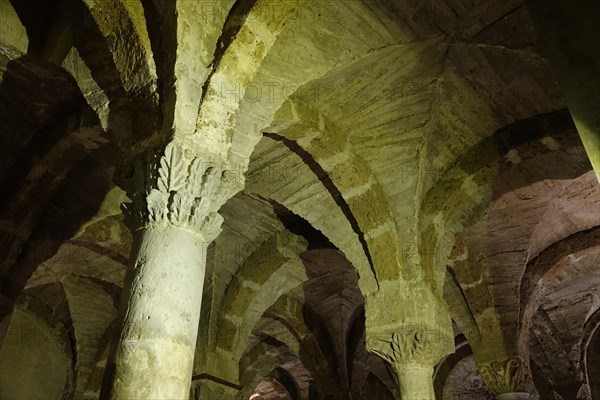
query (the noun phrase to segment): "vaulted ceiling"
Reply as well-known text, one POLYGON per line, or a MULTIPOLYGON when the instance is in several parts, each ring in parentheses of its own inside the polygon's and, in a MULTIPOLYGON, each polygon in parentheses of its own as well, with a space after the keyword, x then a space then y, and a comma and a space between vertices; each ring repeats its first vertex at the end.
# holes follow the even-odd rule
POLYGON ((112 181, 123 160, 157 142, 155 134, 169 120, 193 132, 219 116, 219 110, 198 112, 198 104, 215 96, 214 104, 232 104, 231 133, 229 159, 246 186, 222 206, 223 231, 209 249, 193 379, 226 381, 241 399, 309 399, 313 392, 331 399, 398 398, 395 374, 381 358, 366 351, 364 296, 398 272, 389 260, 400 260, 408 276, 422 276, 446 299, 454 324, 456 352, 437 365, 435 379, 438 398, 492 399, 478 374, 475 362, 528 354, 533 378, 532 398, 579 398, 599 368, 597 323, 600 304, 600 188, 549 63, 538 45, 533 25, 523 0, 498 2, 465 0, 407 1, 380 0, 306 1, 281 27, 276 23, 288 9, 273 2, 256 15, 256 1, 174 2, 156 0, 64 1, 60 7, 44 0, 0 1, 4 19, 0 32, 0 318, 0 362, 10 367, 27 341, 23 368, 31 372, 7 385, 12 367, 0 369, 1 393, 20 394, 52 386, 57 395, 71 392, 75 398, 97 398, 117 312, 132 239, 118 207, 127 195, 112 181), (270 49, 250 54, 236 32, 241 20, 271 26, 270 49), (35 354, 45 353, 56 367, 43 369, 35 354), (220 87, 205 87, 214 73, 223 75, 220 87), (415 251, 423 261, 411 265, 415 251))

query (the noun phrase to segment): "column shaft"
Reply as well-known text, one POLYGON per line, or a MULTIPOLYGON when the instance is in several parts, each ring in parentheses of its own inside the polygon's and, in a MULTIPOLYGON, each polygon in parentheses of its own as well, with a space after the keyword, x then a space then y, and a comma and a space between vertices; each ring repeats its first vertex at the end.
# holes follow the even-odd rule
POLYGON ((402 400, 435 400, 435 393, 433 383, 433 368, 431 365, 408 362, 406 363, 395 364, 395 368, 398 378, 400 391, 402 400))
POLYGON ((192 231, 172 226, 142 229, 135 234, 131 257, 134 265, 127 272, 120 313, 121 325, 120 336, 113 351, 112 363, 107 366, 107 375, 102 398, 119 399, 188 399, 201 305, 205 266, 206 243, 192 231))

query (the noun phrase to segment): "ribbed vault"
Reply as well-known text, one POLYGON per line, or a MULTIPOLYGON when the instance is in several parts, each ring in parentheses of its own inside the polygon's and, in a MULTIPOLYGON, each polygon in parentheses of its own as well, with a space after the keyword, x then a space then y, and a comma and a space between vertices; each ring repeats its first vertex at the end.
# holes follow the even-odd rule
MULTIPOLYGON (((210 203, 211 219, 224 218, 216 239, 207 241, 193 267, 204 270, 204 284, 193 288, 202 304, 191 373, 192 399, 346 400, 399 398, 403 383, 396 367, 412 357, 383 358, 370 351, 377 330, 413 322, 392 320, 419 292, 441 307, 434 321, 452 321, 438 331, 455 333, 454 354, 442 356, 434 374, 436 398, 484 399, 511 391, 529 391, 532 399, 588 399, 598 395, 600 278, 600 188, 556 78, 556 67, 545 58, 524 0, 492 1, 294 0, 226 0, 214 2, 175 0, 65 0, 61 2, 0 0, 0 362, 0 398, 36 398, 44 388, 51 398, 97 399, 104 388, 125 318, 130 287, 123 284, 135 266, 136 235, 125 225, 120 203, 142 199, 142 215, 152 215, 151 181, 161 179, 178 154, 190 164, 187 179, 171 179, 165 207, 178 208, 173 194, 193 190, 192 168, 205 167, 204 188, 213 174, 222 186, 193 198, 187 206, 210 203), (23 349, 24 371, 16 371, 15 358, 23 349), (378 298, 389 299, 374 313, 372 306, 378 298)), ((161 273, 166 283, 178 273, 168 262, 161 273)), ((386 339, 398 354, 397 336, 386 339)), ((176 299, 182 285, 163 299, 176 299)))

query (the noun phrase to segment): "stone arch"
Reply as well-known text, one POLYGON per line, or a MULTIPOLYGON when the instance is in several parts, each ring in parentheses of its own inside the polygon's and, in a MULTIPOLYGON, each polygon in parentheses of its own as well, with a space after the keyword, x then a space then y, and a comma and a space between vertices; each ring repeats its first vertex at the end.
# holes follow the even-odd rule
POLYGON ((544 371, 544 375, 549 381, 551 390, 564 398, 577 398, 577 394, 581 386, 581 378, 578 373, 576 366, 569 357, 568 350, 563 343, 564 335, 560 335, 560 333, 546 311, 541 307, 531 321, 529 329, 530 333, 529 335, 530 349, 529 347, 530 360, 536 360, 538 367, 544 371))
POLYGON ((327 338, 320 334, 327 329, 313 310, 301 300, 301 291, 298 287, 290 292, 280 297, 274 305, 265 313, 265 317, 280 321, 297 340, 300 346, 299 352, 294 354, 311 374, 315 388, 321 393, 336 386, 335 377, 336 370, 332 362, 331 346, 327 347, 327 338))
POLYGON ((100 341, 95 358, 95 364, 91 372, 85 391, 86 395, 92 397, 96 397, 100 395, 105 368, 109 355, 111 343, 115 338, 117 333, 116 330, 116 321, 113 321, 106 329, 100 341))
POLYGON ((217 45, 213 62, 214 67, 207 78, 207 83, 202 93, 201 104, 196 121, 195 132, 203 135, 200 139, 201 145, 205 150, 212 151, 216 147, 221 155, 229 156, 235 132, 236 122, 240 109, 241 101, 263 62, 289 19, 295 15, 306 0, 280 3, 277 8, 277 18, 272 17, 272 3, 268 0, 257 0, 251 4, 251 8, 234 2, 229 19, 225 23, 223 33, 217 45), (234 86, 235 95, 224 96, 224 91, 234 86), (208 137, 207 132, 215 137, 208 137), (230 71, 237 71, 233 75, 230 71))
POLYGON ((366 393, 377 396, 376 398, 383 400, 392 400, 398 398, 385 382, 381 379, 379 375, 369 372, 365 380, 364 388, 363 392, 366 393))
POLYGON ((383 384, 387 392, 395 398, 400 398, 400 390, 397 379, 397 375, 391 366, 379 356, 370 352, 367 357, 367 363, 369 371, 368 375, 363 385, 363 393, 369 393, 369 380, 373 377, 383 384))
MULTIPOLYGON (((236 157, 248 158, 247 149, 260 140, 260 134, 272 119, 273 115, 289 97, 317 98, 320 92, 314 86, 329 85, 328 78, 331 74, 335 75, 342 74, 348 69, 358 69, 366 75, 374 72, 371 67, 374 63, 379 67, 381 59, 387 57, 395 67, 395 58, 389 54, 411 52, 413 44, 400 44, 392 38, 382 41, 379 35, 382 31, 373 30, 373 35, 364 43, 365 36, 360 40, 359 51, 351 46, 345 46, 344 50, 331 52, 332 48, 327 42, 336 40, 338 33, 328 29, 324 33, 328 40, 313 42, 317 48, 326 47, 320 51, 319 59, 315 57, 318 52, 305 57, 297 57, 302 53, 295 51, 297 44, 294 37, 289 35, 287 30, 278 38, 276 54, 270 61, 277 66, 269 65, 260 71, 253 85, 254 96, 247 96, 243 101, 241 118, 236 128, 236 138, 232 150, 236 157), (259 108, 253 106, 257 98, 265 99, 259 108), (290 50, 281 52, 283 47, 290 50), (246 131, 239 136, 239 131, 246 131)), ((352 9, 352 13, 356 12, 353 4, 338 3, 325 5, 316 1, 307 1, 290 25, 295 24, 306 26, 323 19, 324 8, 329 10, 325 14, 345 13, 352 9)), ((354 24, 339 27, 346 34, 354 35, 356 31, 354 24)), ((363 23, 361 18, 360 27, 369 29, 372 25, 363 23)), ((358 7, 364 7, 365 14, 371 13, 364 4, 358 7)), ((414 60, 410 56, 409 64, 415 65, 414 60)))
POLYGON ((285 223, 300 219, 307 222, 311 229, 318 232, 342 252, 355 268, 360 277, 359 286, 364 294, 373 291, 377 286, 375 277, 356 233, 335 200, 317 175, 313 172, 300 155, 290 150, 281 142, 264 136, 255 149, 250 164, 245 192, 263 199, 272 204, 279 217, 285 223))
MULTIPOLYGON (((476 250, 470 252, 466 251, 459 258, 467 259, 465 269, 467 279, 463 279, 471 292, 486 294, 481 299, 488 298, 488 312, 490 318, 498 319, 503 325, 487 332, 487 336, 497 349, 520 356, 525 363, 529 358, 527 347, 528 323, 523 323, 522 313, 526 312, 529 321, 537 308, 529 306, 528 294, 521 296, 512 295, 512 300, 505 301, 508 293, 529 293, 531 289, 551 283, 527 282, 523 276, 530 278, 534 272, 528 272, 530 259, 538 254, 545 247, 551 247, 553 243, 571 235, 582 229, 587 229, 600 223, 596 210, 598 204, 594 177, 591 171, 569 181, 569 185, 557 184, 554 196, 542 198, 539 209, 530 208, 532 214, 526 219, 519 220, 507 214, 508 205, 519 204, 526 208, 528 203, 518 200, 519 192, 511 198, 498 200, 486 218, 479 221, 469 233, 471 242, 476 250), (488 238, 485 238, 485 230, 489 223, 496 227, 521 226, 525 227, 521 232, 528 235, 526 240, 504 241, 496 241, 497 231, 492 230, 488 238), (509 302, 516 307, 502 307, 509 302), (482 275, 480 266, 487 272, 482 275), (479 234, 483 239, 479 240, 475 237, 479 234)), ((527 195, 529 189, 544 186, 545 182, 540 182, 519 193, 527 195)), ((485 309, 486 303, 473 296, 480 308, 485 309)), ((457 238, 455 250, 461 245, 457 238)), ((472 341, 473 347, 477 348, 477 343, 472 341)), ((492 326, 489 323, 481 326, 492 326)))
POLYGON ((217 337, 216 348, 231 352, 240 356, 245 346, 246 341, 255 325, 269 307, 283 294, 306 281, 303 264, 298 255, 306 249, 307 244, 302 238, 285 230, 259 247, 246 261, 228 287, 221 303, 221 316, 217 337), (269 290, 262 290, 268 286, 269 290))
POLYGON ((434 388, 437 399, 443 399, 444 387, 447 378, 450 372, 460 360, 467 356, 472 354, 471 348, 463 333, 455 337, 455 352, 444 357, 436 366, 434 370, 434 388))
POLYGON ((455 321, 476 351, 484 351, 489 342, 500 339, 494 335, 501 334, 500 321, 495 312, 493 299, 484 279, 485 270, 476 264, 475 260, 467 256, 468 250, 460 235, 456 235, 456 241, 448 260, 448 271, 451 276, 451 284, 455 284, 469 312, 470 320, 476 325, 470 329, 463 325, 465 321, 461 318, 455 321), (489 333, 495 337, 490 338, 489 333))
POLYGON ((71 343, 65 326, 50 311, 46 306, 34 297, 23 294, 13 310, 5 339, 0 350, 0 361, 3 365, 0 369, 0 397, 5 398, 59 398, 68 397, 73 394, 74 372, 74 357, 71 351, 71 343))
MULTIPOLYGON (((476 222, 490 203, 507 192, 543 179, 569 179, 578 177, 590 170, 589 162, 581 162, 582 152, 566 151, 581 146, 568 111, 562 110, 532 117, 509 125, 497 131, 492 135, 483 139, 463 154, 456 163, 449 167, 425 195, 421 204, 421 219, 419 225, 421 249, 419 249, 426 259, 425 265, 446 264, 455 242, 455 235, 476 222), (564 168, 555 168, 548 170, 538 171, 526 176, 519 176, 511 172, 512 164, 507 156, 510 150, 522 155, 521 164, 550 151, 542 139, 548 135, 556 142, 564 168), (507 179, 501 174, 510 174, 507 179)), ((443 275, 436 275, 437 287, 443 283, 443 275)))
MULTIPOLYGON (((214 353, 209 353, 209 357, 216 357, 223 362, 231 363, 231 370, 236 360, 241 360, 248 350, 247 346, 253 342, 251 334, 261 330, 261 326, 270 320, 269 328, 275 328, 276 324, 279 330, 289 332, 286 336, 289 340, 284 340, 285 345, 304 360, 308 357, 307 368, 322 371, 336 371, 331 364, 332 360, 323 350, 323 343, 311 332, 311 328, 320 327, 317 331, 326 334, 327 330, 316 314, 302 301, 303 295, 300 287, 309 280, 304 262, 299 256, 307 249, 306 239, 284 230, 261 246, 249 257, 227 289, 222 303, 220 324, 214 353), (292 301, 289 295, 293 292, 296 300, 292 301), (247 293, 240 297, 239 293, 247 293)), ((237 381, 236 376, 229 376, 230 381, 237 381)))
POLYGON ((275 320, 281 321, 294 336, 301 342, 310 332, 304 321, 303 309, 304 305, 303 301, 293 294, 299 290, 296 287, 294 290, 283 295, 262 315, 275 320))
POLYGON ((260 381, 251 397, 256 398, 255 394, 258 395, 257 400, 267 398, 271 398, 275 395, 278 400, 298 400, 298 395, 293 391, 294 387, 285 385, 280 379, 281 375, 277 373, 281 370, 277 369, 270 374, 272 375, 276 375, 276 377, 269 376, 260 381))
MULTIPOLYGON (((469 343, 465 336, 461 334, 455 338, 456 346, 456 352, 447 356, 437 365, 434 374, 434 385, 436 398, 443 399, 449 398, 452 399, 470 395, 477 399, 484 398, 493 398, 492 395, 479 378, 469 382, 464 382, 458 389, 465 391, 458 393, 452 392, 453 388, 447 388, 447 380, 451 377, 452 373, 455 368, 461 368, 459 364, 464 364, 474 370, 474 376, 479 375, 473 358, 473 352, 469 343)), ((473 378, 471 373, 469 377, 473 378)))
POLYGON ((366 363, 366 359, 368 356, 368 352, 366 348, 365 335, 365 314, 364 305, 355 311, 347 331, 346 335, 347 369, 349 373, 351 385, 351 391, 359 394, 362 390, 368 374, 368 369, 366 363))
POLYGON ((295 359, 295 357, 282 343, 278 343, 274 338, 269 341, 261 341, 248 352, 241 361, 240 366, 243 367, 243 372, 240 377, 240 383, 241 389, 236 398, 239 400, 245 400, 249 398, 252 392, 261 381, 279 366, 295 359))
POLYGON ((521 282, 518 347, 521 354, 528 354, 531 360, 535 360, 538 371, 537 384, 541 385, 539 390, 549 390, 564 398, 584 398, 589 387, 586 381, 584 354, 585 350, 586 320, 575 316, 591 316, 599 300, 592 295, 600 286, 597 277, 598 239, 600 230, 595 227, 574 234, 556 242, 542 251, 529 263, 521 282), (567 289, 574 289, 569 291, 569 297, 565 297, 567 289), (572 316, 563 320, 563 315, 572 316), (542 375, 546 376, 547 380, 541 379, 542 375))
POLYGON ((253 330, 253 336, 259 339, 260 337, 265 336, 272 337, 283 343, 292 353, 296 355, 300 354, 300 350, 302 338, 296 330, 286 321, 271 315, 272 314, 265 313, 262 318, 258 321, 253 330))
POLYGON ((352 364, 348 368, 350 374, 351 392, 359 398, 369 393, 368 388, 366 388, 368 381, 374 377, 388 390, 390 395, 394 398, 398 397, 398 386, 393 376, 390 372, 385 361, 378 356, 367 351, 364 320, 365 316, 363 307, 356 310, 354 322, 349 325, 348 336, 348 363, 352 364), (379 368, 373 369, 372 367, 375 363, 379 363, 379 368), (384 371, 388 376, 383 375, 384 371))
MULTIPOLYGON (((120 0, 109 0, 101 3, 88 0, 81 0, 87 9, 94 21, 100 34, 105 40, 107 49, 110 53, 110 57, 113 61, 114 67, 124 92, 129 95, 139 95, 145 92, 151 92, 155 89, 157 77, 156 67, 154 59, 144 11, 144 7, 141 0, 128 1, 120 0)), ((86 45, 80 42, 79 46, 86 45)), ((86 63, 93 64, 91 60, 86 63)))
POLYGON ((444 299, 448 305, 453 324, 456 325, 455 329, 459 330, 470 343, 476 343, 481 340, 481 336, 479 332, 479 328, 463 292, 452 270, 448 267, 446 274, 446 279, 444 282, 444 299))
MULTIPOLYGON (((371 393, 365 389, 368 382, 372 383, 372 379, 376 379, 389 393, 393 397, 398 395, 398 388, 393 376, 384 360, 378 356, 367 351, 365 331, 365 320, 364 307, 360 306, 354 312, 346 328, 346 364, 344 367, 348 373, 349 391, 354 396, 361 398, 371 393)), ((335 377, 340 378, 345 378, 339 375, 339 365, 335 377)), ((334 367, 330 362, 323 367, 330 368, 334 367)), ((343 361, 338 354, 337 361, 343 361)), ((341 392, 342 397, 347 392, 341 392)), ((339 382, 343 387, 343 382, 339 382)))
MULTIPOLYGON (((281 296, 274 305, 269 308, 258 323, 239 363, 240 375, 240 385, 245 389, 252 390, 260 381, 278 368, 287 368, 299 388, 302 399, 308 399, 308 391, 316 376, 322 377, 330 374, 333 370, 320 340, 306 323, 306 306, 299 297, 301 291, 297 288, 281 296), (304 372, 304 384, 291 372, 290 367, 297 373, 299 368, 292 368, 290 364, 298 364, 304 372), (272 352, 270 362, 264 362, 266 351, 272 352), (252 384, 248 385, 249 370, 253 377, 252 384), (250 371, 254 366, 262 364, 260 370, 250 371), (285 354, 290 360, 283 359, 275 354, 285 354), (273 353, 276 347, 280 353, 273 353), (261 329, 266 326, 267 330, 261 329)), ((321 392, 332 385, 328 385, 318 385, 321 392)), ((245 391, 239 398, 247 399, 245 391)))
POLYGON ((587 285, 594 285, 593 277, 597 276, 597 268, 592 270, 586 270, 586 266, 577 268, 570 260, 588 256, 597 253, 599 249, 596 242, 591 245, 594 247, 588 247, 590 243, 580 242, 584 236, 597 238, 600 237, 600 229, 595 229, 588 231, 583 235, 573 235, 576 237, 570 240, 568 238, 555 244, 542 253, 533 262, 533 270, 538 271, 528 276, 532 280, 526 283, 528 295, 524 291, 522 299, 526 301, 521 304, 522 315, 519 339, 519 345, 522 351, 526 350, 528 346, 529 328, 539 307, 541 306, 547 287, 551 282, 556 280, 560 282, 564 276, 575 269, 577 276, 586 276, 586 272, 591 279, 587 281, 587 285), (573 247, 568 245, 576 242, 581 243, 573 247), (569 250, 566 257, 564 251, 566 246, 569 250))
MULTIPOLYGON (((309 250, 301 255, 304 262, 309 280, 304 284, 302 289, 306 305, 304 315, 306 322, 313 333, 322 332, 318 337, 322 349, 328 350, 329 361, 340 386, 339 392, 348 393, 351 385, 350 374, 351 355, 348 350, 348 331, 363 307, 364 297, 357 285, 358 277, 353 267, 340 251, 332 249, 321 248, 309 250), (310 326, 312 319, 317 319, 318 324, 314 328, 310 326), (342 339, 338 341, 332 340, 336 337, 342 339)), ((360 321, 364 325, 364 318, 360 321)))
MULTIPOLYGON (((228 286, 220 304, 218 328, 214 333, 215 343, 214 352, 209 351, 208 358, 215 357, 222 362, 233 362, 241 357, 250 334, 267 308, 276 302, 279 296, 305 283, 309 278, 306 274, 305 262, 298 257, 307 247, 306 240, 296 234, 312 236, 307 233, 302 233, 299 227, 292 228, 295 233, 284 230, 258 247, 240 268, 228 286)), ((316 246, 327 245, 314 243, 310 246, 316 246)), ((335 250, 337 255, 343 257, 340 252, 335 250)), ((326 237, 321 239, 327 242, 326 237)))
POLYGON ((52 308, 59 307, 53 311, 59 316, 69 332, 74 358, 74 365, 75 373, 73 379, 74 384, 73 391, 74 396, 85 397, 100 389, 94 380, 102 379, 103 364, 101 359, 103 352, 107 351, 111 338, 109 332, 116 316, 115 302, 113 297, 100 285, 115 286, 107 282, 99 282, 93 279, 80 277, 73 275, 62 276, 55 284, 40 283, 36 286, 26 288, 27 292, 40 298, 48 297, 51 302, 46 306, 52 308), (60 290, 61 299, 55 299, 52 291, 60 290), (66 307, 68 310, 61 310, 60 307, 66 307), (98 370, 99 362, 102 368, 98 370))
MULTIPOLYGON (((501 322, 494 305, 493 295, 489 290, 477 260, 469 258, 474 256, 463 239, 461 232, 472 226, 480 219, 488 205, 506 193, 545 179, 566 179, 579 178, 586 179, 590 167, 586 160, 581 161, 582 149, 568 112, 562 111, 532 117, 505 127, 468 150, 453 166, 448 169, 427 194, 422 204, 422 219, 420 225, 422 252, 430 261, 425 264, 434 265, 449 265, 463 298, 476 323, 476 329, 464 329, 479 360, 483 350, 493 352, 490 346, 478 344, 477 334, 483 342, 490 342, 497 347, 505 347, 500 327, 501 322), (521 158, 519 162, 526 165, 540 161, 551 150, 564 161, 563 167, 537 171, 531 174, 520 174, 509 159, 508 154, 519 154, 521 158), (495 327, 484 335, 479 331, 482 326, 495 327), (557 145, 545 146, 550 139, 557 145), (471 309, 471 303, 479 305, 478 309, 471 309), (484 303, 472 299, 484 298, 484 303), (551 135, 549 139, 543 139, 546 135, 551 135)), ((503 249, 494 249, 497 253, 503 249)))
MULTIPOLYGON (((287 376, 290 381, 289 385, 293 385, 294 387, 293 391, 297 394, 297 400, 309 400, 310 391, 312 383, 312 377, 309 372, 299 359, 296 359, 280 366, 277 370, 281 373, 283 379, 279 379, 281 382, 287 376)), ((288 385, 284 384, 287 389, 288 385)))
MULTIPOLYGON (((85 101, 72 78, 62 69, 48 63, 37 63, 31 56, 24 56, 8 63, 0 88, 0 98, 11 93, 11 101, 19 104, 32 96, 38 96, 36 109, 26 108, 15 112, 15 117, 20 117, 28 120, 17 140, 10 140, 0 156, 14 172, 4 176, 3 187, 13 191, 5 194, 1 189, 2 207, 2 230, 0 244, 3 263, 6 269, 2 272, 0 286, 9 303, 14 301, 37 266, 55 253, 61 242, 72 236, 102 199, 96 199, 76 205, 64 196, 66 190, 72 195, 74 189, 81 190, 88 185, 91 178, 97 178, 92 193, 102 192, 105 188, 106 178, 102 177, 108 160, 112 158, 112 151, 96 122, 87 120, 85 101), (97 162, 101 158, 106 157, 102 166, 94 170, 86 169, 89 164, 97 162), (39 85, 47 87, 47 94, 38 97, 39 85), (56 217, 51 230, 43 223, 56 217), (64 207, 48 207, 49 204, 60 204, 64 207)), ((14 134, 3 125, 2 131, 7 137, 14 134)), ((0 315, 6 311, 0 310, 0 315)))
POLYGON ((141 0, 110 0, 100 3, 88 0, 75 0, 80 2, 83 19, 80 32, 73 34, 85 40, 75 40, 72 47, 62 63, 76 80, 90 105, 98 115, 103 128, 122 150, 127 148, 142 139, 149 137, 159 130, 162 123, 161 117, 165 114, 160 112, 160 103, 166 102, 159 93, 157 97, 158 78, 145 17, 144 8, 141 0), (115 18, 105 18, 110 14, 115 18))
POLYGON ((123 257, 99 246, 95 247, 83 240, 72 240, 63 244, 56 255, 41 266, 28 282, 25 292, 44 303, 64 325, 69 333, 74 359, 74 379, 73 396, 84 398, 98 396, 110 343, 114 334, 116 311, 120 299, 122 277, 125 270, 123 257))
POLYGON ((338 375, 338 368, 336 356, 334 352, 334 342, 331 333, 320 315, 309 305, 305 304, 302 311, 304 323, 307 327, 308 335, 304 338, 300 356, 310 370, 312 366, 316 385, 319 390, 324 393, 326 388, 334 391, 336 386, 338 375))
POLYGON ((388 202, 371 169, 358 155, 353 152, 351 144, 334 123, 312 106, 295 97, 285 102, 276 113, 271 126, 264 130, 264 135, 283 142, 288 148, 302 156, 316 174, 330 184, 326 186, 352 225, 360 240, 373 272, 378 280, 388 280, 397 279, 402 268, 396 226, 389 211, 388 202))
POLYGON ((40 60, 49 61, 66 69, 75 80, 89 105, 96 113, 104 130, 111 131, 119 142, 131 137, 132 133, 153 133, 157 126, 155 100, 152 95, 156 87, 157 77, 148 37, 141 1, 110 0, 101 4, 85 0, 68 0, 57 6, 33 0, 29 2, 15 2, 17 11, 30 36, 29 53, 40 60), (135 110, 145 116, 141 117, 132 111, 135 110), (116 18, 104 18, 107 13, 116 18))
POLYGON ((520 295, 521 310, 520 313, 520 322, 523 335, 520 342, 520 346, 527 346, 526 337, 528 337, 528 327, 539 305, 539 301, 536 296, 540 286, 554 275, 559 272, 561 267, 560 262, 570 254, 582 252, 595 246, 600 242, 600 225, 589 230, 578 232, 574 234, 556 242, 545 249, 532 260, 528 263, 527 268, 521 280, 520 295))

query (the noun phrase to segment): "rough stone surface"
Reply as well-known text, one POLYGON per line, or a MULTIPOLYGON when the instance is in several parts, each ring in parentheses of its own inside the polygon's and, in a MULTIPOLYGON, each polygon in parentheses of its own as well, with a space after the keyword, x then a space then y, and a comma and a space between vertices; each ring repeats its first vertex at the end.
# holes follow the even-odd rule
POLYGON ((595 131, 598 109, 597 3, 574 8, 569 2, 433 0, 413 1, 364 0, 82 1, 0 1, 0 379, 0 397, 35 398, 44 386, 52 398, 87 399, 137 397, 247 400, 251 397, 342 400, 412 398, 479 399, 523 391, 532 399, 588 399, 600 396, 598 236, 600 198, 595 131), (38 334, 14 335, 24 326, 36 326, 38 334), (16 375, 19 350, 28 369, 16 375))
POLYGON ((114 343, 114 356, 108 361, 106 383, 112 386, 105 388, 112 398, 132 398, 140 396, 150 398, 184 398, 188 395, 191 378, 202 294, 200 289, 204 279, 204 266, 201 260, 205 257, 206 243, 197 236, 183 229, 182 228, 156 228, 140 231, 135 238, 132 252, 136 260, 126 279, 119 319, 120 326, 119 341, 114 343))
POLYGON ((0 352, 0 397, 4 399, 35 398, 48 398, 61 399, 64 390, 72 389, 73 379, 71 370, 72 356, 67 350, 68 340, 64 326, 54 319, 43 309, 43 305, 35 307, 33 299, 24 299, 18 303, 10 317, 10 324, 6 332, 3 332, 3 343, 0 352))

